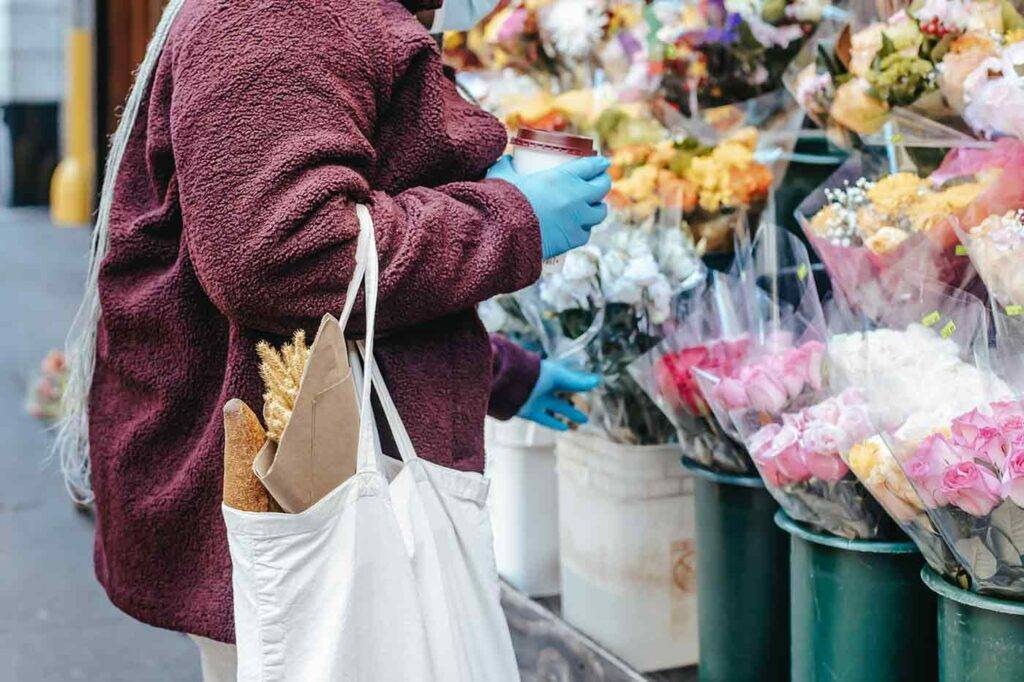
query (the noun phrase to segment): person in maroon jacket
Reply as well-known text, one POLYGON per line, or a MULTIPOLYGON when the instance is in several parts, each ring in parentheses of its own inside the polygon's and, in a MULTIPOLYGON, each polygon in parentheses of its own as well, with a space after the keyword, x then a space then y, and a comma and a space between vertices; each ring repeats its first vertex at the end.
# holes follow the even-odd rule
MULTIPOLYGON (((323 314, 340 312, 354 264, 357 202, 370 206, 381 256, 378 360, 421 457, 456 469, 482 471, 484 414, 508 419, 518 413, 552 425, 552 416, 585 420, 554 393, 592 388, 597 379, 568 372, 484 331, 474 305, 498 294, 519 290, 537 280, 543 260, 586 242, 589 229, 607 215, 602 201, 610 186, 605 159, 582 160, 537 176, 519 176, 499 159, 508 140, 499 121, 461 98, 443 70, 438 47, 414 13, 439 8, 442 0, 171 0, 114 141, 96 233, 91 282, 69 346, 73 376, 58 446, 73 489, 85 495, 94 490, 96 506, 95 572, 114 604, 142 622, 199 636, 208 653, 233 639, 230 560, 220 508, 223 441, 221 409, 227 399, 238 396, 254 407, 263 404, 255 345, 262 339, 278 345, 298 327, 313 335, 323 314)), ((494 1, 449 0, 443 15, 454 22, 475 18, 494 1)), ((213 680, 216 656, 206 656, 207 675, 213 680)))

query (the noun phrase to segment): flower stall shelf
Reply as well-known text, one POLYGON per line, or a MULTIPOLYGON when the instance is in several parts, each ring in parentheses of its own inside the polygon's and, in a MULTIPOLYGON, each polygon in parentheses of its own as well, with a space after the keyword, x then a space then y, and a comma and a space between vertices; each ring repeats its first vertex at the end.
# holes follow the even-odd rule
POLYGON ((488 419, 485 430, 488 473, 491 483, 491 515, 494 534, 496 560, 499 574, 518 590, 532 597, 554 596, 559 590, 559 568, 557 478, 555 470, 555 432, 518 418, 506 422, 488 419))
POLYGON ((556 446, 559 489, 562 613, 565 620, 642 672, 693 665, 698 659, 698 635, 693 478, 679 466, 677 445, 634 446, 617 444, 591 433, 571 431, 560 438, 556 446))
POLYGON ((839 682, 879 682, 936 679, 935 596, 921 584, 918 575, 923 561, 914 543, 853 540, 814 531, 807 525, 793 520, 780 510, 774 520, 790 537, 790 597, 792 682, 830 681, 839 682))
POLYGON ((937 679, 941 682, 998 682, 1024 679, 1024 602, 997 598, 974 593, 953 585, 929 567, 925 567, 921 573, 922 580, 938 597, 938 637, 939 655, 937 679))
POLYGON ((694 478, 697 555, 698 617, 700 636, 700 682, 781 682, 790 680, 789 641, 789 545, 787 536, 774 524, 773 517, 779 507, 758 476, 732 474, 715 471, 683 457, 683 466, 694 478))

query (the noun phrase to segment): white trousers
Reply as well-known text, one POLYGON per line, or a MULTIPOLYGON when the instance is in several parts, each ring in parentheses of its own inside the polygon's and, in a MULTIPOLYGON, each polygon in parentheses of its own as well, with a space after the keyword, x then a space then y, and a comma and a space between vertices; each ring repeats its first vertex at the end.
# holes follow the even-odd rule
POLYGON ((199 648, 203 682, 237 682, 237 651, 235 645, 226 644, 195 635, 188 635, 199 648))

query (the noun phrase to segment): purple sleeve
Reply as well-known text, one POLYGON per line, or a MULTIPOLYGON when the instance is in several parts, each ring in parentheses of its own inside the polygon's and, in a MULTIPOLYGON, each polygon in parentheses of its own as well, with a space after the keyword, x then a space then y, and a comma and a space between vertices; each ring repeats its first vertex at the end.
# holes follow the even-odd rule
MULTIPOLYGON (((175 89, 171 115, 178 188, 189 255, 205 291, 226 317, 258 330, 283 334, 300 327, 315 328, 323 314, 340 312, 352 272, 359 228, 354 206, 358 202, 369 205, 373 217, 380 260, 378 325, 381 332, 411 326, 469 309, 494 295, 525 287, 541 275, 540 227, 525 195, 504 181, 455 182, 436 187, 414 187, 391 195, 369 184, 378 155, 374 145, 382 112, 378 110, 379 91, 390 89, 390 64, 381 65, 357 51, 354 37, 337 28, 325 10, 306 8, 307 3, 285 3, 260 25, 241 28, 239 22, 202 30, 189 46, 179 48, 175 89), (200 47, 232 45, 232 49, 200 54, 200 47), (237 45, 235 29, 248 40, 237 45), (279 36, 277 40, 263 40, 261 34, 279 36)), ((351 318, 354 333, 362 330, 362 295, 351 318)), ((406 152, 409 157, 424 151, 414 147, 406 152)))
POLYGON ((536 383, 539 375, 541 362, 540 356, 524 349, 500 335, 493 333, 490 337, 493 360, 493 370, 490 399, 488 410, 490 416, 503 420, 510 419, 516 415, 528 398, 536 383))

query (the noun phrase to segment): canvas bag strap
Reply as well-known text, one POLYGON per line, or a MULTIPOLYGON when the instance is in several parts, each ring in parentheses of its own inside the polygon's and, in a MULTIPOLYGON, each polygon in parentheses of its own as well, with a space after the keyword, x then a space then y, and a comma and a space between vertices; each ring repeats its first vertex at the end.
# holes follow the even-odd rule
MULTIPOLYGON (((339 322, 343 336, 360 289, 364 288, 366 325, 365 333, 364 372, 367 377, 371 376, 376 368, 373 351, 379 280, 379 263, 372 217, 366 205, 357 204, 355 208, 360 227, 356 251, 354 272, 347 291, 345 303, 339 322)), ((357 454, 357 472, 379 471, 377 456, 377 438, 371 400, 372 382, 364 379, 361 387, 359 440, 357 454)))
MULTIPOLYGON (((381 407, 402 460, 407 463, 417 459, 415 448, 378 366, 374 362, 372 366, 368 365, 365 371, 377 393, 381 407)), ((364 342, 358 342, 358 347, 361 354, 365 355, 364 342)))

